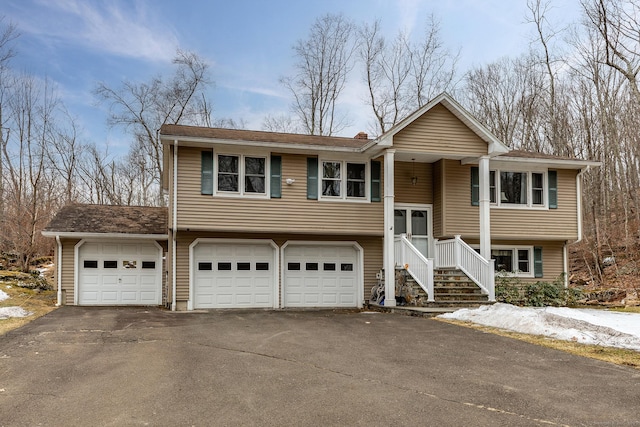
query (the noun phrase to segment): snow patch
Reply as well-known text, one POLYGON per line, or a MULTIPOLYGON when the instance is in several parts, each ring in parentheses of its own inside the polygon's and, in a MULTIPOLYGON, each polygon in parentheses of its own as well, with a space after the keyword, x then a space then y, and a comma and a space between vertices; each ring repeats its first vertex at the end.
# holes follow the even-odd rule
POLYGON ((9 295, 3 291, 1 289, 0 292, 0 301, 3 301, 9 298, 9 295))
POLYGON ((551 338, 605 346, 630 349, 640 351, 640 314, 588 309, 575 309, 560 307, 546 307, 542 308, 522 307, 499 303, 489 306, 482 306, 476 309, 463 309, 437 316, 441 318, 468 321, 482 325, 500 328, 527 334, 547 336, 551 338))
POLYGON ((13 306, 9 307, 0 307, 0 321, 11 317, 25 317, 29 316, 34 313, 24 310, 22 307, 13 306))

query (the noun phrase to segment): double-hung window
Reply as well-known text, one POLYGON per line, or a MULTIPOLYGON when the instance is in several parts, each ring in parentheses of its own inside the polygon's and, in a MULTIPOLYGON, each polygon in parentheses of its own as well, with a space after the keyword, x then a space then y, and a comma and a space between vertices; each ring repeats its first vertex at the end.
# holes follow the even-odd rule
POLYGON ((528 172, 501 170, 492 170, 489 177, 490 197, 490 203, 500 206, 543 207, 546 205, 545 183, 545 173, 541 172, 528 172))
POLYGON ((216 192, 221 193, 262 196, 266 195, 266 157, 261 157, 242 155, 237 155, 219 154, 216 158, 216 192))
POLYGON ((367 163, 362 163, 339 161, 322 161, 320 170, 321 178, 321 197, 328 199, 367 199, 367 163))
POLYGON ((495 261, 495 268, 496 272, 513 273, 528 276, 532 274, 532 248, 492 248, 491 252, 491 256, 495 261))

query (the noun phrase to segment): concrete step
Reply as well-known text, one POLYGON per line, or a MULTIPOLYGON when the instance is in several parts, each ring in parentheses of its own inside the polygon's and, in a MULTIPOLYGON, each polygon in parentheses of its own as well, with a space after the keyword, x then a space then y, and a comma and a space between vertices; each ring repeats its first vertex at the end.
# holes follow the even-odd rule
POLYGON ((446 293, 462 295, 469 294, 483 294, 480 288, 476 286, 462 287, 440 287, 434 286, 434 291, 435 295, 446 293))
POLYGON ((438 293, 433 296, 437 302, 448 301, 446 302, 453 301, 474 301, 472 302, 481 301, 487 301, 487 295, 479 294, 468 294, 460 295, 462 294, 442 293, 438 293))

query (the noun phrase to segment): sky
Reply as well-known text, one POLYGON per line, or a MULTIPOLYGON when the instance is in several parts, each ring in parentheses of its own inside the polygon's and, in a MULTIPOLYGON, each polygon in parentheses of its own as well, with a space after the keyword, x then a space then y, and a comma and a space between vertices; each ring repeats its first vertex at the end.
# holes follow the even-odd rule
MULTIPOLYGON (((106 144, 118 150, 127 147, 129 139, 122 129, 107 126, 108 106, 97 102, 93 92, 98 81, 116 89, 124 81, 145 82, 157 75, 170 75, 173 70, 171 63, 177 49, 195 52, 209 63, 214 86, 209 92, 215 118, 230 118, 250 129, 260 130, 266 115, 289 114, 291 98, 278 81, 281 77, 293 74, 293 43, 306 38, 315 19, 328 13, 341 14, 357 23, 372 22, 379 18, 384 33, 391 38, 401 29, 419 35, 429 14, 433 13, 440 22, 442 39, 450 50, 460 51, 459 72, 488 63, 505 56, 516 56, 527 51, 534 35, 534 27, 526 22, 526 0, 231 0, 1 0, 0 17, 17 25, 20 35, 15 44, 17 54, 12 63, 14 68, 55 82, 62 101, 80 125, 85 139, 100 145, 106 144)), ((368 127, 370 115, 359 91, 363 84, 358 74, 354 72, 344 93, 343 101, 348 109, 351 125, 341 132, 341 136, 353 136, 368 127)), ((552 0, 553 8, 549 14, 552 24, 562 26, 579 18, 579 0, 552 0)))

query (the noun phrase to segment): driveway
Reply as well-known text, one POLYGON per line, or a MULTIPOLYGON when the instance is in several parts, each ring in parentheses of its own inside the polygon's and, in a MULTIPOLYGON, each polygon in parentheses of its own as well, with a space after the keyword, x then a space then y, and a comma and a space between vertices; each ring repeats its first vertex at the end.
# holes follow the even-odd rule
POLYGON ((319 311, 222 311, 203 313, 174 313, 158 309, 64 307, 0 338, 0 426, 65 425, 172 425, 357 425, 510 426, 559 425, 640 426, 640 371, 571 355, 503 337, 427 319, 393 314, 319 311))

